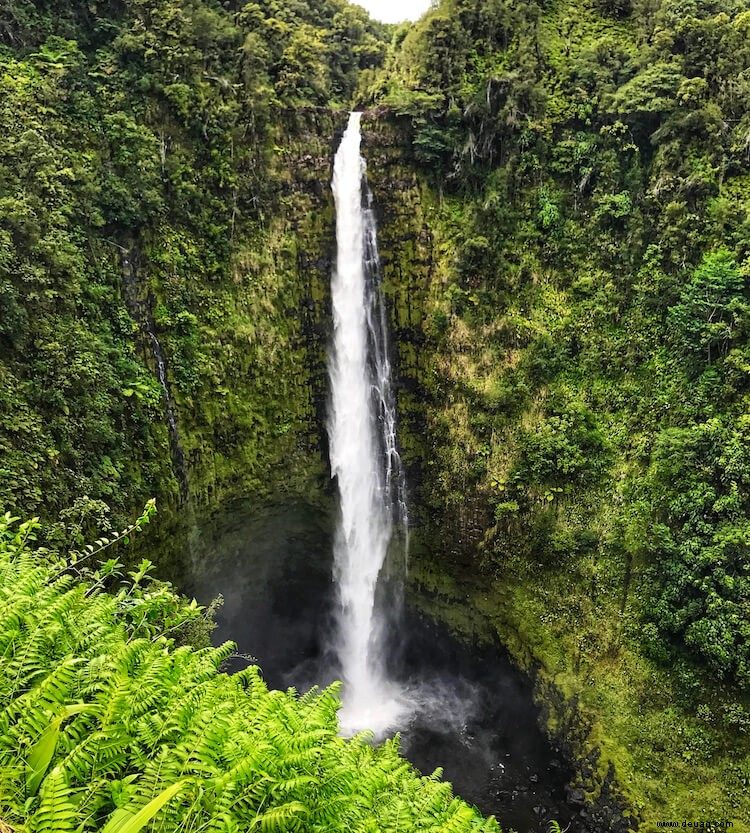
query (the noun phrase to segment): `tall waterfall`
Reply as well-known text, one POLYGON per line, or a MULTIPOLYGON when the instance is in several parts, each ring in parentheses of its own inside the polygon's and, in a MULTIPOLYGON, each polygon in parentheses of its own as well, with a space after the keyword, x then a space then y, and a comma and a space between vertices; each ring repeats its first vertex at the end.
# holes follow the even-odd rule
POLYGON ((340 499, 340 517, 334 544, 335 576, 339 595, 336 647, 344 685, 340 718, 343 733, 350 734, 367 728, 380 733, 395 725, 406 707, 396 686, 386 678, 382 645, 384 618, 375 601, 378 582, 395 530, 408 530, 402 465, 396 448, 395 413, 385 315, 379 288, 380 269, 372 197, 366 190, 365 163, 360 154, 360 113, 352 113, 335 159, 332 187, 336 205, 337 259, 332 281, 334 335, 329 357, 331 395, 328 428, 332 474, 337 480, 340 499))

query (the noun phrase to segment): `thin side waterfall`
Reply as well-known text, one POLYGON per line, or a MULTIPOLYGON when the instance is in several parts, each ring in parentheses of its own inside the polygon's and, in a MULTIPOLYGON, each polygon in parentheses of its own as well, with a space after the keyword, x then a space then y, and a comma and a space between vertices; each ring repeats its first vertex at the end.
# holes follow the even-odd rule
POLYGON ((392 386, 385 313, 379 290, 380 269, 372 199, 365 186, 365 163, 360 154, 360 113, 353 113, 335 158, 332 186, 336 205, 337 258, 332 283, 334 333, 329 358, 331 393, 328 428, 332 474, 337 480, 340 502, 340 517, 334 544, 335 577, 339 600, 335 646, 344 685, 340 721, 344 735, 371 728, 377 735, 397 725, 407 708, 400 690, 387 676, 383 652, 384 613, 376 605, 377 584, 396 530, 402 530, 405 539, 408 526, 403 473, 396 445, 395 399, 392 386))
POLYGON ((366 202, 363 206, 365 290, 365 304, 371 349, 371 359, 377 421, 380 428, 381 450, 385 465, 385 502, 391 507, 396 525, 394 532, 402 537, 404 560, 408 554, 408 536, 409 524, 405 477, 397 445, 396 420, 396 404, 392 381, 388 327, 385 305, 380 290, 382 272, 379 254, 373 196, 366 184, 364 173, 362 182, 366 190, 366 202))

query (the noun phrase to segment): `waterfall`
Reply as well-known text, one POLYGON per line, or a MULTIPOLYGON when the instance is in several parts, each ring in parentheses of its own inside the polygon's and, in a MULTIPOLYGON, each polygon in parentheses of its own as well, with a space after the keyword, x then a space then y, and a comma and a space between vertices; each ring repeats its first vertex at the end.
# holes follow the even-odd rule
POLYGON ((335 577, 338 593, 336 649, 344 685, 340 717, 343 734, 369 729, 379 734, 395 726, 407 707, 396 685, 387 678, 383 653, 384 613, 376 606, 376 590, 395 530, 403 530, 405 538, 408 523, 403 474, 396 444, 395 398, 392 387, 385 312, 379 290, 380 270, 372 198, 365 186, 365 163, 360 154, 360 114, 353 112, 335 158, 332 188, 336 206, 337 259, 331 283, 334 331, 329 358, 331 393, 328 427, 332 475, 337 479, 340 502, 340 516, 334 544, 335 577))
MULTIPOLYGON (((365 291, 365 305, 371 348, 371 365, 373 373, 373 390, 376 395, 375 405, 378 424, 380 428, 381 451, 385 462, 384 482, 386 503, 392 508, 397 532, 403 536, 404 556, 408 551, 408 532, 409 526, 405 479, 402 463, 397 447, 395 394, 393 390, 386 311, 380 288, 382 273, 377 238, 377 228, 374 210, 374 198, 368 187, 366 193, 366 202, 363 208, 365 291)), ((363 170, 363 183, 367 185, 363 170)))

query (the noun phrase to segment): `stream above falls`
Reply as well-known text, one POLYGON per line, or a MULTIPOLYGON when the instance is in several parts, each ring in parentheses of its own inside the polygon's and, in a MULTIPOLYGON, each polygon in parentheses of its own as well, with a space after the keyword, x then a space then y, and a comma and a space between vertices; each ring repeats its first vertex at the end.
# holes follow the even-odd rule
MULTIPOLYGON (((430 621, 408 605, 395 633, 389 634, 389 675, 422 704, 410 725, 401 727, 402 753, 425 775, 440 766, 458 794, 487 814, 495 814, 504 830, 545 832, 552 817, 566 827, 575 811, 566 804, 566 787, 573 769, 552 746, 539 727, 539 711, 533 701, 531 680, 514 666, 499 645, 472 646, 456 640, 442 624, 430 621)), ((237 503, 199 524, 174 570, 179 589, 205 605, 219 594, 224 598, 213 637, 215 645, 232 639, 242 657, 232 660, 235 669, 257 661, 270 688, 294 687, 302 693, 313 685, 327 685, 337 678, 335 659, 326 650, 334 624, 333 609, 335 594, 332 578, 333 516, 326 508, 299 500, 290 500, 262 507, 237 503)), ((568 833, 576 833, 576 823, 571 824, 568 833)))

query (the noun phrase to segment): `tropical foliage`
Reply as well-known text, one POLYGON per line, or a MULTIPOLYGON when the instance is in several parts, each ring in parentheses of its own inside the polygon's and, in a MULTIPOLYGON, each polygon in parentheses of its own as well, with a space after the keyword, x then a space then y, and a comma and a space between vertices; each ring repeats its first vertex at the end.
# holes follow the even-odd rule
POLYGON ((307 187, 291 189, 288 179, 323 178, 335 124, 328 107, 346 105, 361 69, 376 67, 384 58, 386 29, 343 0, 302 3, 220 3, 209 0, 129 0, 123 3, 20 2, 0 7, 0 455, 0 504, 10 509, 52 517, 84 495, 106 502, 118 522, 153 494, 165 509, 178 501, 186 479, 198 501, 234 486, 244 477, 246 488, 258 491, 278 458, 307 452, 312 411, 307 390, 295 381, 311 372, 305 327, 312 326, 310 272, 302 267, 300 249, 313 261, 322 257, 328 246, 307 187), (161 360, 180 431, 171 431, 157 366, 161 360), (265 384, 270 378, 288 380, 283 386, 265 384))
MULTIPOLYGON (((37 524, 6 517, 0 520, 0 815, 4 829, 23 828, 31 833, 100 830, 110 833, 135 833, 141 829, 179 831, 429 831, 445 833, 498 830, 496 824, 451 795, 451 787, 434 776, 422 779, 398 753, 398 739, 374 748, 365 735, 347 741, 337 736, 337 690, 313 691, 305 695, 268 691, 255 665, 230 676, 219 671, 234 646, 196 649, 182 643, 202 609, 178 600, 167 585, 149 579, 149 562, 126 574, 114 559, 93 570, 85 565, 111 542, 102 540, 67 558, 33 547, 37 524)), ((148 520, 150 509, 130 531, 148 520)))
MULTIPOLYGON (((386 164, 370 166, 383 218, 383 256, 400 353, 400 428, 430 554, 468 562, 484 583, 500 582, 508 634, 580 686, 622 750, 664 749, 627 764, 644 793, 679 807, 710 793, 699 809, 747 806, 750 662, 750 347, 750 10, 744 0, 439 0, 415 26, 384 27, 344 0, 97 0, 16 0, 0 4, 0 506, 45 517, 44 544, 52 549, 71 539, 86 559, 85 541, 113 530, 153 493, 173 520, 186 496, 198 507, 279 487, 302 490, 323 470, 319 428, 325 385, 326 283, 331 246, 330 145, 351 101, 374 109, 368 130, 388 133, 386 164)), ((303 701, 266 692, 252 671, 231 679, 215 672, 229 649, 190 651, 169 641, 205 639, 205 622, 140 569, 126 578, 116 559, 93 571, 24 544, 24 535, 5 523, 4 649, 2 822, 42 829, 153 824, 223 825, 211 808, 228 801, 226 825, 308 827, 325 824, 394 825, 443 789, 415 781, 394 753, 335 740, 333 691, 303 701), (382 786, 342 810, 333 787, 353 766, 382 786), (261 757, 278 742, 284 764, 253 758, 251 774, 221 779, 252 746, 246 727, 255 727, 261 757), (320 734, 316 753, 295 769, 293 728, 320 734), (216 748, 188 738, 213 738, 204 714, 224 697, 237 708, 216 723, 216 748), (256 714, 281 714, 273 738, 257 726, 256 714), (154 695, 142 712, 136 687, 154 695)))
POLYGON ((667 662, 688 654, 716 678, 749 686, 750 543, 747 527, 750 490, 743 448, 748 399, 747 340, 750 333, 749 187, 750 15, 746 3, 691 0, 621 3, 522 3, 443 0, 416 26, 399 32, 385 68, 361 95, 387 103, 411 138, 410 157, 443 197, 430 221, 445 265, 429 296, 425 335, 443 375, 424 375, 422 401, 436 403, 424 503, 441 506, 458 527, 469 516, 475 532, 454 531, 475 553, 482 545, 486 565, 501 571, 519 553, 529 562, 581 564, 599 560, 612 594, 622 594, 646 652, 667 662), (455 448, 477 461, 457 467, 455 448), (463 416, 456 399, 466 400, 470 416, 463 416), (466 493, 478 496, 467 512, 466 493))

